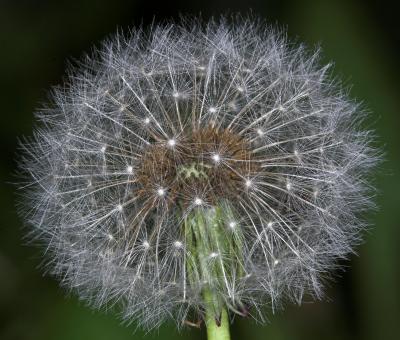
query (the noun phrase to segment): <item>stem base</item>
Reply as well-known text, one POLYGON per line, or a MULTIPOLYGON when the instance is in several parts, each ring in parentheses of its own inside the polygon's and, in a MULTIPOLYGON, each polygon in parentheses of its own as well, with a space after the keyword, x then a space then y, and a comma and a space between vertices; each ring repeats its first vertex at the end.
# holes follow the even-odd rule
POLYGON ((208 340, 230 340, 230 336, 229 323, 228 314, 225 308, 221 311, 220 323, 218 326, 217 321, 213 315, 206 314, 206 318, 207 336, 208 340))

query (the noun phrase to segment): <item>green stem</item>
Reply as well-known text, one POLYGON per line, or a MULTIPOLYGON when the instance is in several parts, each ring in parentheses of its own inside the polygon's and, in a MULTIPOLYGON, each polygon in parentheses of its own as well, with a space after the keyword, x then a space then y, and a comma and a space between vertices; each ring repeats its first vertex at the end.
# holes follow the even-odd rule
POLYGON ((228 315, 226 308, 222 308, 220 315, 216 316, 215 314, 214 303, 212 294, 209 290, 205 290, 203 294, 204 299, 206 304, 206 315, 205 319, 207 330, 207 336, 208 340, 230 340, 229 320, 228 315))
POLYGON ((237 238, 232 238, 232 235, 225 231, 227 221, 232 220, 231 211, 227 206, 224 211, 219 205, 213 209, 207 210, 197 210, 185 219, 185 235, 187 247, 194 256, 185 263, 188 281, 196 284, 199 282, 205 282, 202 291, 202 297, 204 302, 205 314, 205 322, 207 329, 208 340, 230 340, 229 321, 228 313, 224 302, 221 297, 217 292, 220 287, 227 286, 232 270, 236 272, 240 272, 240 268, 236 268, 237 262, 237 254, 236 249, 240 249, 240 234, 235 234, 237 238), (228 256, 228 259, 232 259, 232 263, 218 256, 232 252, 234 256, 228 256), (210 258, 210 254, 217 255, 210 258))

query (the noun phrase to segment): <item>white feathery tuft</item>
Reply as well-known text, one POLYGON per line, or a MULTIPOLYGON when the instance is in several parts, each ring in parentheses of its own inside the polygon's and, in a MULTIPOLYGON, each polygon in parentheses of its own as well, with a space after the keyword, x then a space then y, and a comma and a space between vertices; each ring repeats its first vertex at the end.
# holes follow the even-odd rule
POLYGON ((371 189, 366 177, 379 158, 371 145, 372 133, 361 129, 360 122, 365 113, 327 75, 329 67, 319 65, 319 52, 310 53, 303 47, 288 42, 284 34, 256 20, 241 18, 229 23, 224 19, 204 23, 196 20, 180 24, 156 25, 147 33, 137 30, 125 35, 117 34, 107 41, 80 66, 72 71, 67 84, 53 91, 53 105, 37 113, 41 124, 32 140, 25 143, 21 167, 28 181, 22 188, 25 199, 21 209, 23 217, 30 226, 29 238, 45 246, 46 269, 61 280, 63 286, 73 289, 81 298, 98 307, 121 303, 124 320, 138 320, 144 327, 153 328, 172 315, 180 326, 186 318, 203 315, 202 291, 206 284, 231 311, 241 314, 249 313, 263 320, 263 305, 268 304, 277 309, 286 298, 301 303, 304 294, 321 297, 321 282, 337 265, 339 259, 346 258, 360 241, 360 233, 367 226, 360 218, 360 213, 371 207, 371 189), (204 242, 204 255, 199 263, 194 257, 193 238, 199 240, 199 234, 188 232, 199 213, 203 224, 199 232, 204 242), (193 142, 192 131, 205 131, 199 142, 193 142), (182 163, 189 151, 196 160, 193 164, 182 163), (229 138, 241 141, 246 147, 226 142, 229 138))

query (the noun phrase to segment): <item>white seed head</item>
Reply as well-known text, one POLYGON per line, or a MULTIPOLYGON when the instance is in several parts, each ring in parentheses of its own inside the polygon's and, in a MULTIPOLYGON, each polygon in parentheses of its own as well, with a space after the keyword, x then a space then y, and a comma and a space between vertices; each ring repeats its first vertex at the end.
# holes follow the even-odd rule
POLYGON ((47 270, 95 307, 113 305, 120 300, 123 318, 153 328, 172 316, 180 326, 191 315, 204 316, 203 287, 208 286, 221 304, 225 304, 233 314, 245 305, 258 315, 264 305, 281 305, 287 298, 300 302, 303 295, 320 296, 323 278, 352 252, 366 226, 361 216, 371 205, 371 189, 367 176, 378 160, 378 153, 371 145, 371 131, 362 131, 363 110, 329 76, 328 67, 321 65, 318 53, 292 43, 279 31, 259 20, 237 18, 231 21, 215 19, 206 24, 197 19, 183 24, 154 25, 147 33, 140 29, 124 34, 118 33, 72 71, 65 85, 54 91, 53 104, 37 114, 42 125, 26 145, 20 168, 25 175, 21 215, 31 228, 30 236, 46 248, 47 270))

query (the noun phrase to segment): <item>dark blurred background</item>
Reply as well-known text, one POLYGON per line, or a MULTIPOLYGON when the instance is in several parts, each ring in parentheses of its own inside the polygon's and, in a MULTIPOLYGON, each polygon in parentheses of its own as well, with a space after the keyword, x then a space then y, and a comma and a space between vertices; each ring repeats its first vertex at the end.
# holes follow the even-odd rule
POLYGON ((233 339, 386 339, 400 339, 400 267, 399 263, 400 227, 400 103, 400 67, 400 39, 398 11, 387 1, 299 1, 235 0, 167 1, 157 3, 151 0, 124 1, 120 0, 40 1, 0 0, 0 115, 4 119, 0 125, 1 180, 0 185, 1 226, 0 233, 0 340, 91 339, 205 339, 204 330, 192 329, 178 333, 173 324, 167 324, 159 330, 146 335, 140 330, 135 332, 135 323, 127 327, 121 325, 115 315, 89 310, 73 296, 67 296, 52 278, 42 276, 37 267, 40 262, 38 249, 23 245, 21 224, 15 213, 13 187, 17 138, 32 134, 33 110, 46 100, 49 87, 62 81, 67 61, 90 51, 91 46, 119 28, 126 28, 177 17, 181 13, 202 14, 205 18, 223 13, 236 12, 246 13, 250 10, 274 23, 287 27, 289 36, 307 42, 311 47, 320 43, 324 51, 324 62, 335 61, 335 74, 351 85, 351 95, 364 103, 372 113, 368 122, 375 127, 386 152, 386 160, 377 177, 379 213, 369 215, 370 221, 376 225, 365 237, 366 242, 358 250, 358 256, 352 256, 345 272, 337 273, 337 280, 327 288, 327 299, 321 302, 307 303, 302 306, 288 306, 286 310, 270 316, 268 325, 258 325, 251 320, 237 318, 232 328, 233 339))

